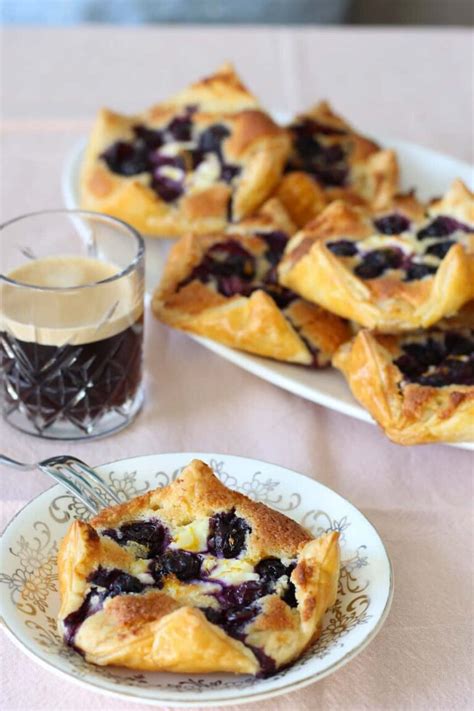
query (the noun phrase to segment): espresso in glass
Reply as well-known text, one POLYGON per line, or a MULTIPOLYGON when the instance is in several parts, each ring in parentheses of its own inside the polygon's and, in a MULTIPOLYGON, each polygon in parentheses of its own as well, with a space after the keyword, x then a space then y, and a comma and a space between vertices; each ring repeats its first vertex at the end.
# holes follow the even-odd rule
MULTIPOLYGON (((60 254, 29 258, 2 277, 0 288, 0 361, 2 408, 5 419, 18 428, 43 437, 73 439, 104 435, 125 426, 139 410, 142 402, 143 290, 143 264, 122 265, 104 259, 104 242, 97 233, 117 228, 108 217, 88 214, 86 219, 81 215, 82 238, 92 233, 85 231, 84 218, 89 228, 93 220, 93 240, 86 241, 88 254, 60 254)), ((119 222, 121 231, 131 229, 119 222)), ((113 257, 118 260, 121 254, 115 250, 113 257)))

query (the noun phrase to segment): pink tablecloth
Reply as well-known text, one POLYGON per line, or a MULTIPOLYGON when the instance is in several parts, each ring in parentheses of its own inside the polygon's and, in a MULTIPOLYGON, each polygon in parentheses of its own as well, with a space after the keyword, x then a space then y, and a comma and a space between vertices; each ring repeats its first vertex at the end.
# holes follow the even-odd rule
MULTIPOLYGON (((240 454, 275 461, 316 478, 343 494, 366 513, 383 536, 394 564, 396 588, 392 611, 380 635, 362 654, 336 674, 297 693, 257 705, 259 709, 445 709, 472 708, 472 576, 472 454, 441 445, 405 449, 390 443, 377 429, 309 403, 261 381, 213 355, 184 336, 147 321, 147 399, 145 409, 131 428, 107 440, 67 446, 68 451, 94 463, 145 453, 196 449, 240 454)), ((318 97, 327 97, 361 129, 412 140, 465 159, 472 159, 472 98, 469 79, 471 37, 466 31, 254 29, 212 30, 158 30, 81 28, 73 30, 8 30, 2 37, 3 81, 2 220, 29 210, 60 206, 59 175, 66 152, 87 128, 96 109, 102 104, 126 110, 136 110, 179 88, 187 79, 206 73, 225 58, 234 58, 246 79, 267 105, 292 111, 305 107, 318 97)), ((2 707, 7 711, 81 711, 85 708, 112 711, 137 709, 138 705, 108 699, 50 675, 2 637, 2 707)), ((39 474, 23 475, 4 469, 2 473, 2 517, 5 523, 28 500, 50 484, 39 474)), ((2 451, 29 460, 64 451, 64 445, 38 441, 2 426, 2 451)))

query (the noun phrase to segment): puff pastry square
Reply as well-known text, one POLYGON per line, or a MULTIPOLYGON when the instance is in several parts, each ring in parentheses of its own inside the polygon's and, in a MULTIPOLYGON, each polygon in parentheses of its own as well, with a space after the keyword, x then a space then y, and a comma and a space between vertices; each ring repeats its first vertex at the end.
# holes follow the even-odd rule
POLYGON ((328 366, 336 349, 352 335, 349 325, 337 316, 298 297, 294 293, 278 284, 276 272, 278 262, 288 241, 288 237, 295 229, 278 200, 270 199, 257 215, 229 228, 227 233, 204 236, 189 235, 182 238, 171 250, 162 281, 153 298, 152 309, 157 318, 167 325, 210 338, 232 347, 278 360, 315 367, 328 366))
POLYGON ((243 673, 266 676, 295 660, 320 632, 324 612, 335 603, 340 565, 337 531, 314 540, 299 524, 279 513, 226 488, 203 461, 193 460, 170 486, 159 488, 122 504, 104 510, 89 523, 74 521, 62 543, 59 554, 59 578, 61 598, 59 625, 67 643, 84 655, 87 661, 100 665, 118 665, 140 670, 192 673, 221 672, 243 673))
POLYGON ((452 320, 443 320, 432 330, 400 335, 378 335, 366 330, 360 331, 353 341, 342 346, 334 357, 333 364, 343 372, 356 398, 363 404, 394 442, 407 445, 441 441, 449 442, 474 441, 474 301, 452 320))
POLYGON ((201 234, 224 229, 229 221, 241 219, 259 207, 272 192, 279 181, 290 149, 290 138, 259 106, 257 101, 242 84, 232 68, 226 64, 213 75, 198 82, 164 103, 156 106, 140 115, 124 116, 105 109, 99 113, 87 149, 81 173, 81 204, 83 208, 104 212, 127 221, 144 234, 159 237, 179 236, 188 231, 201 234))
POLYGON ((455 314, 462 305, 474 297, 474 195, 457 179, 443 198, 423 206, 411 195, 396 197, 390 206, 381 211, 369 211, 337 201, 330 205, 304 230, 293 237, 279 266, 279 282, 303 297, 363 326, 384 332, 392 333, 429 327, 443 317, 455 314))
POLYGON ((352 204, 369 204, 376 208, 384 206, 398 190, 399 173, 396 155, 392 150, 382 150, 378 145, 359 134, 343 119, 335 113, 327 102, 320 102, 305 114, 297 116, 288 129, 292 140, 292 149, 283 178, 276 193, 288 210, 292 218, 300 228, 316 217, 325 206, 337 198, 352 204))

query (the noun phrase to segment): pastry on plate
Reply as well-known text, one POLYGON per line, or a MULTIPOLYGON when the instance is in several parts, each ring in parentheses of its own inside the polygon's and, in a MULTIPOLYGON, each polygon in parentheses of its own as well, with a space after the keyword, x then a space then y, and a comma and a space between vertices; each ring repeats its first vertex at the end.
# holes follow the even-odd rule
POLYGON ((445 442, 474 441, 474 302, 470 310, 470 318, 462 317, 444 321, 431 330, 400 335, 378 335, 366 330, 360 331, 353 341, 341 346, 332 363, 343 372, 354 395, 369 412, 394 442, 407 445, 441 441, 445 442))
POLYGON ((384 210, 372 212, 337 201, 328 206, 317 218, 291 240, 279 268, 279 278, 282 285, 293 290, 301 296, 365 327, 391 333, 429 327, 441 318, 455 314, 463 304, 474 298, 474 197, 460 180, 456 180, 443 198, 422 206, 412 195, 398 196, 384 210))
POLYGON ((331 532, 315 539, 292 519, 225 487, 203 461, 193 460, 170 486, 156 489, 127 502, 104 510, 90 522, 74 521, 62 543, 59 554, 59 579, 61 598, 59 625, 66 642, 95 664, 123 666, 138 670, 192 673, 221 672, 245 673, 266 676, 295 660, 320 634, 323 615, 335 602, 339 575, 339 555, 338 532, 331 532))
POLYGON ((81 207, 106 213, 127 221, 144 234, 157 237, 178 236, 190 230, 201 234, 224 229, 229 221, 240 220, 258 208, 272 192, 279 181, 290 147, 289 137, 259 106, 257 101, 242 84, 232 68, 227 64, 213 75, 198 82, 164 103, 157 105, 140 115, 124 116, 105 109, 99 113, 86 151, 81 174, 81 207))
POLYGON ((375 143, 359 134, 344 120, 334 113, 327 102, 320 102, 311 110, 297 117, 289 127, 292 143, 292 151, 282 180, 277 191, 278 196, 287 208, 298 227, 302 227, 317 216, 324 207, 335 199, 340 199, 353 204, 369 204, 377 208, 386 204, 398 190, 399 173, 396 155, 392 150, 383 150, 375 143))
POLYGON ((168 325, 216 340, 226 345, 273 359, 316 367, 328 365, 336 348, 351 337, 351 330, 346 322, 318 306, 305 301, 277 283, 276 268, 294 227, 278 201, 271 198, 257 215, 229 228, 228 232, 203 236, 187 235, 173 246, 166 264, 162 281, 153 298, 152 307, 157 318, 168 325))

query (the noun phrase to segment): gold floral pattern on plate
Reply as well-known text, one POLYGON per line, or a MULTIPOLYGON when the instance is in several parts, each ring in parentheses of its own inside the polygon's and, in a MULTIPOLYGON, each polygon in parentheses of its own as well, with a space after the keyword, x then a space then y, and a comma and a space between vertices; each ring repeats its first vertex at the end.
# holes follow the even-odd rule
MULTIPOLYGON (((16 628, 23 628, 21 641, 34 645, 37 653, 72 677, 100 689, 119 689, 121 694, 134 695, 133 689, 145 690, 158 700, 183 699, 186 705, 192 697, 199 697, 200 703, 211 702, 213 698, 233 698, 232 692, 236 692, 235 703, 239 702, 247 690, 246 701, 262 692, 271 695, 281 689, 287 690, 303 675, 302 682, 306 681, 305 672, 315 665, 324 669, 325 660, 335 656, 345 656, 351 652, 350 636, 357 630, 374 622, 374 615, 380 618, 380 610, 373 610, 373 594, 376 590, 370 573, 371 565, 368 542, 351 545, 352 511, 361 516, 347 501, 345 507, 309 507, 318 497, 305 495, 305 488, 320 488, 339 500, 337 495, 313 481, 295 474, 298 479, 293 487, 291 478, 282 479, 281 468, 238 458, 217 456, 206 459, 221 480, 228 486, 279 510, 291 514, 315 535, 335 529, 341 533, 343 560, 336 603, 326 615, 321 636, 296 663, 267 680, 225 675, 194 676, 174 674, 140 673, 118 668, 100 667, 89 664, 77 653, 65 646, 57 630, 56 620, 59 604, 56 559, 59 541, 73 518, 87 519, 89 515, 80 502, 56 486, 41 496, 49 501, 40 508, 44 515, 40 521, 23 515, 18 536, 10 543, 7 555, 7 568, 0 575, 0 582, 7 587, 15 615, 16 628)), ((138 495, 154 486, 165 486, 177 477, 183 466, 161 467, 148 466, 138 469, 136 459, 104 466, 100 468, 122 500, 138 495)), ((168 458, 173 455, 158 455, 154 459, 168 458)), ((185 463, 185 455, 174 455, 185 463)), ((388 589, 384 615, 390 597, 388 589)))

